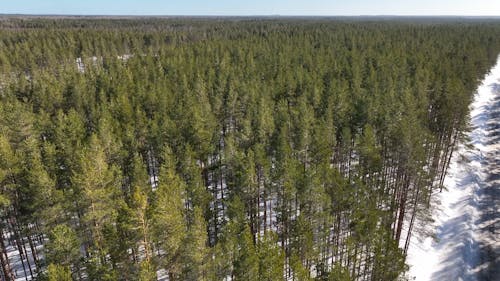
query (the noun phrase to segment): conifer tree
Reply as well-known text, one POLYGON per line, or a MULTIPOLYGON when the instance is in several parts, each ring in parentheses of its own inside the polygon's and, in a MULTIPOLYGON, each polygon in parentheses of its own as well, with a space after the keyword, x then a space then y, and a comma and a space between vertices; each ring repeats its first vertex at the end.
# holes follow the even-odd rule
POLYGON ((160 266, 165 268, 168 272, 171 280, 178 280, 182 270, 182 261, 181 256, 183 250, 181 246, 186 238, 186 233, 188 229, 186 221, 186 211, 185 207, 186 197, 186 183, 176 174, 174 158, 168 148, 164 155, 164 163, 160 169, 160 182, 158 188, 154 193, 154 197, 152 213, 152 228, 153 238, 160 250, 159 256, 160 258, 160 266))

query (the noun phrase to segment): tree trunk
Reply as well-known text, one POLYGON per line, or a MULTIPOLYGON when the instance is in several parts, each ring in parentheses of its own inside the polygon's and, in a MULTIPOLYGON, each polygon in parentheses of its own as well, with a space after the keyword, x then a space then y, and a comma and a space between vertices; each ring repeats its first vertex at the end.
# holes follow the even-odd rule
POLYGON ((6 281, 12 281, 16 280, 14 275, 8 259, 6 248, 4 240, 3 230, 0 230, 0 251, 1 249, 0 256, 0 261, 2 268, 3 273, 6 281))

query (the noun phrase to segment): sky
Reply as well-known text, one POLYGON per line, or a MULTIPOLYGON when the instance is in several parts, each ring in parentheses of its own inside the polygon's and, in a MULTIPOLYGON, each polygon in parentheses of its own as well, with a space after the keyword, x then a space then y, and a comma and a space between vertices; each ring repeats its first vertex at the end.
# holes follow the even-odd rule
POLYGON ((455 15, 478 16, 500 16, 500 0, 0 0, 0 14, 45 14, 78 15, 248 15, 309 15, 318 16, 341 15, 455 15))

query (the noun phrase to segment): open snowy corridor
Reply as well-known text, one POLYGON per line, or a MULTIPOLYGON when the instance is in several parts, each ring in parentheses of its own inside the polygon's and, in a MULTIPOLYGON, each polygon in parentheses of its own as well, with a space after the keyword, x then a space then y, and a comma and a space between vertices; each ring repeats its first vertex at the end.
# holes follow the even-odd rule
POLYGON ((437 281, 450 280, 478 281, 487 280, 500 280, 500 237, 499 233, 500 219, 499 211, 500 199, 500 57, 496 65, 486 77, 478 89, 471 107, 471 130, 468 134, 468 140, 460 145, 453 157, 445 184, 446 190, 434 195, 432 201, 432 213, 433 223, 419 222, 419 233, 415 235, 408 252, 408 263, 410 267, 410 276, 418 281, 433 280, 437 281), (435 233, 435 238, 428 237, 427 233, 435 233))

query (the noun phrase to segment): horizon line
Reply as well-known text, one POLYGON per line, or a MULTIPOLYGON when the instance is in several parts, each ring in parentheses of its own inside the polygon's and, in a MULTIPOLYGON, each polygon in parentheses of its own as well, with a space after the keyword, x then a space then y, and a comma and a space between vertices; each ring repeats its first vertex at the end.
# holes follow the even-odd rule
POLYGON ((244 17, 317 17, 460 17, 483 18, 500 18, 500 15, 478 15, 456 14, 438 14, 434 15, 426 14, 337 14, 325 15, 303 14, 226 14, 78 14, 42 13, 38 14, 32 13, 0 13, 0 16, 37 16, 42 17, 46 16, 89 17, 97 17, 101 16, 108 17, 244 17))

